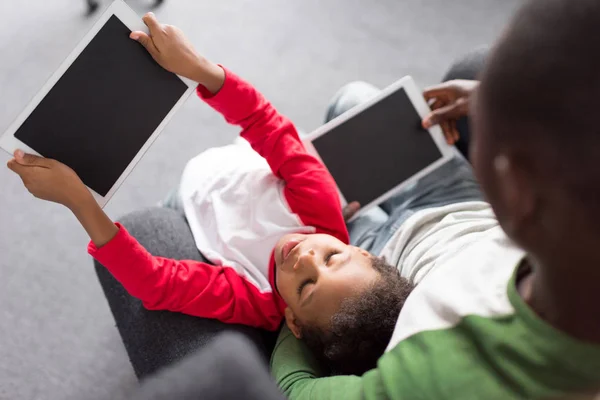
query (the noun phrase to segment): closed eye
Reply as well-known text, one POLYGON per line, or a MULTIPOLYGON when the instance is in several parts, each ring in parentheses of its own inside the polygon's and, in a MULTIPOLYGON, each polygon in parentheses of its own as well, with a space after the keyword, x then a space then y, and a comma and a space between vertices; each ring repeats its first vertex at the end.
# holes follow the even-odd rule
POLYGON ((340 253, 339 251, 332 251, 328 253, 325 258, 324 261, 328 265, 332 257, 340 253))
POLYGON ((314 280, 309 278, 309 279, 304 280, 299 286, 297 290, 298 297, 299 296, 301 295, 304 288, 305 287, 309 284, 314 283, 314 280))

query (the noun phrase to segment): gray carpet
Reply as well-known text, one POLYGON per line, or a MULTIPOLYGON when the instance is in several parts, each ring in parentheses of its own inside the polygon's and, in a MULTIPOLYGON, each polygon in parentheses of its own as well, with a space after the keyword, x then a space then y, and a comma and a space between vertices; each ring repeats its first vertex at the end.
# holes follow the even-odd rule
MULTIPOLYGON (((494 41, 519 0, 309 0, 297 1, 265 0, 234 0, 220 1, 168 0, 156 13, 161 20, 180 26, 205 55, 224 64, 256 84, 278 108, 305 130, 312 130, 320 124, 329 98, 345 82, 361 79, 383 87, 406 74, 412 74, 421 86, 437 82, 452 59, 474 47, 494 41)), ((22 186, 20 180, 3 167, 9 156, 0 151, 0 348, 0 399, 126 399, 136 381, 86 252, 86 235, 66 209, 33 199, 22 186)), ((0 133, 3 132, 85 33, 97 16, 85 19, 83 0, 1 0, 0 5, 0 133)), ((108 212, 113 218, 134 209, 156 204, 176 182, 186 160, 204 149, 229 143, 236 136, 236 129, 225 125, 221 118, 195 97, 190 99, 167 127, 107 207, 108 212)), ((129 2, 141 14, 148 9, 144 0, 129 2)))

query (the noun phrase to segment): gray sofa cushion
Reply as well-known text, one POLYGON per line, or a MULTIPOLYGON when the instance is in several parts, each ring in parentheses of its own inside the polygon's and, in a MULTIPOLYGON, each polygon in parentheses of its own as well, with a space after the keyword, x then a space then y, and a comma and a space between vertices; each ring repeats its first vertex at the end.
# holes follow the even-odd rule
MULTIPOLYGON (((131 297, 103 266, 95 262, 96 271, 136 374, 141 378, 201 348, 221 332, 233 332, 241 334, 257 346, 259 352, 263 354, 265 363, 270 355, 276 338, 275 334, 245 326, 226 324, 216 320, 206 319, 165 311, 150 311, 145 309, 139 300, 131 297)), ((149 251, 154 255, 172 258, 206 261, 197 249, 190 230, 183 215, 170 209, 156 207, 131 213, 122 218, 121 222, 134 237, 149 251)))

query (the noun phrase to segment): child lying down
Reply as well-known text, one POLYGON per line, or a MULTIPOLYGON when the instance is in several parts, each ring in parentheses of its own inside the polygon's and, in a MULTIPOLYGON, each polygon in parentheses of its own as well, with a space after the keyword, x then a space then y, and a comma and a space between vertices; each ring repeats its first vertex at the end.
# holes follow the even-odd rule
POLYGON ((140 42, 165 69, 198 82, 197 95, 223 115, 227 122, 241 126, 243 142, 206 151, 190 161, 183 174, 179 196, 199 250, 210 263, 153 257, 118 223, 113 223, 102 210, 74 171, 57 161, 17 152, 7 166, 21 176, 28 190, 38 198, 63 204, 72 211, 90 236, 89 253, 111 272, 130 294, 140 299, 147 309, 175 311, 234 324, 243 324, 275 331, 284 319, 295 336, 304 340, 311 349, 337 372, 359 374, 373 367, 389 341, 402 305, 412 288, 395 267, 359 248, 351 246, 334 181, 324 166, 306 151, 293 124, 283 116, 252 86, 228 70, 199 56, 178 28, 160 24, 151 13, 143 17, 151 33, 133 32, 131 38, 140 42))

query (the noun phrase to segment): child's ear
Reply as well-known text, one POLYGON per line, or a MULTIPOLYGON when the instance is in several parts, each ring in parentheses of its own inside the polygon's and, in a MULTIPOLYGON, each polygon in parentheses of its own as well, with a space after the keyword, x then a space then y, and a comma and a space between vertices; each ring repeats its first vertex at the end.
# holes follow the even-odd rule
POLYGON ((301 329, 296 323, 296 318, 291 308, 287 307, 285 310, 285 315, 286 323, 288 327, 297 339, 301 339, 302 338, 301 329))

